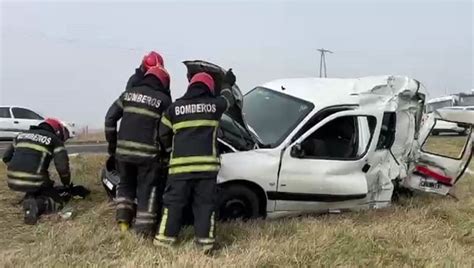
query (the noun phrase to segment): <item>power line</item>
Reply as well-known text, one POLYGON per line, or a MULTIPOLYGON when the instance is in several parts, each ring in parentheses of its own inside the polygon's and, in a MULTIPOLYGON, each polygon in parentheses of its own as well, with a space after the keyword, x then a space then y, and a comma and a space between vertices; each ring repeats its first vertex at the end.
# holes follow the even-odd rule
POLYGON ((320 63, 319 76, 322 77, 324 72, 324 77, 327 77, 327 72, 326 57, 326 53, 330 53, 332 54, 333 52, 329 50, 322 48, 321 49, 317 49, 321 54, 320 59, 320 63))

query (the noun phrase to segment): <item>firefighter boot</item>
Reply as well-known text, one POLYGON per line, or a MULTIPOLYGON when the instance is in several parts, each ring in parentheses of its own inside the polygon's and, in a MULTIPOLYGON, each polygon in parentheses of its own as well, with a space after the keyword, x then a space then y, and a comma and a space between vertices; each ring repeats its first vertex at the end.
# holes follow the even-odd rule
POLYGON ((202 250, 205 255, 211 255, 215 254, 218 249, 218 247, 214 239, 204 239, 197 238, 194 242, 198 249, 202 250))
POLYGON ((156 235, 153 241, 153 245, 159 248, 173 249, 177 244, 177 239, 175 238, 167 238, 159 237, 160 236, 156 235))
POLYGON ((23 201, 24 220, 25 224, 32 225, 36 224, 39 217, 39 210, 38 205, 36 199, 32 196, 27 196, 23 201))
POLYGON ((129 230, 130 226, 130 224, 128 222, 120 221, 118 223, 120 231, 123 232, 127 232, 129 230))

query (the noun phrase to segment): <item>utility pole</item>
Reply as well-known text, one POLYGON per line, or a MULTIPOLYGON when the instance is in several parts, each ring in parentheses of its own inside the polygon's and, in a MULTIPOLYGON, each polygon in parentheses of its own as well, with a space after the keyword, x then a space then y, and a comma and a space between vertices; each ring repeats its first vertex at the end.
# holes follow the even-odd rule
POLYGON ((333 53, 332 51, 322 48, 321 49, 317 49, 321 54, 320 59, 320 63, 319 76, 322 77, 324 72, 324 77, 327 77, 327 73, 326 58, 326 53, 333 53))

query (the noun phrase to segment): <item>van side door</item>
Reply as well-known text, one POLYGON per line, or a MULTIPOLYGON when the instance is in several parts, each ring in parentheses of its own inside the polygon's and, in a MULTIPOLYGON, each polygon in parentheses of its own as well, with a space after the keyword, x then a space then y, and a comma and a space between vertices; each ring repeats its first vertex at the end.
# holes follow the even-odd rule
POLYGON ((334 208, 350 208, 366 202, 368 191, 367 174, 371 167, 369 161, 370 155, 374 151, 380 130, 382 114, 374 111, 366 111, 355 110, 340 112, 330 115, 318 123, 289 146, 283 153, 277 188, 276 192, 268 192, 268 198, 276 201, 276 210, 283 211, 319 211, 334 208))
POLYGON ((467 168, 472 158, 473 148, 473 141, 474 111, 464 110, 440 109, 430 114, 425 121, 418 140, 414 145, 413 152, 412 161, 408 176, 402 182, 405 187, 421 191, 443 195, 447 195, 454 185, 460 180, 467 168), (460 136, 446 135, 435 135, 436 127, 437 124, 446 124, 446 122, 465 128, 465 135, 460 136))

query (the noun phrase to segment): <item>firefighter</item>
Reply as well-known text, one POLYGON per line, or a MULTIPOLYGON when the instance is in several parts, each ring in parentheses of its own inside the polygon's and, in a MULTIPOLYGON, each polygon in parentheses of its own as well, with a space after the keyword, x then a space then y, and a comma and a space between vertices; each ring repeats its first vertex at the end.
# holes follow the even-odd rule
POLYGON ((8 187, 12 190, 26 193, 23 200, 24 220, 26 224, 35 224, 41 214, 55 212, 62 208, 65 201, 54 187, 54 182, 50 179, 48 170, 51 160, 53 160, 62 183, 68 190, 72 188, 68 155, 63 143, 68 137, 68 133, 60 121, 50 118, 36 126, 32 126, 30 130, 24 133, 20 133, 14 140, 12 145, 4 153, 3 160, 7 165, 7 179, 8 187))
POLYGON ((151 68, 146 72, 142 81, 123 93, 108 110, 105 121, 106 138, 109 144, 109 154, 117 160, 120 179, 117 189, 117 203, 116 218, 122 232, 128 230, 135 217, 134 228, 136 233, 145 237, 153 237, 158 220, 158 211, 160 211, 161 198, 165 184, 160 174, 161 166, 160 159, 167 153, 162 151, 158 143, 158 127, 162 113, 172 103, 169 94, 170 77, 164 67, 156 66, 151 68), (117 136, 117 122, 121 119, 120 129, 117 136), (137 199, 136 214, 135 210, 135 199, 137 199))
POLYGON ((135 69, 135 73, 130 77, 127 83, 126 88, 127 90, 131 88, 136 85, 142 80, 146 72, 147 71, 152 67, 156 66, 160 66, 164 67, 164 61, 161 55, 154 51, 152 51, 143 57, 141 64, 138 68, 135 69))
MULTIPOLYGON (((135 72, 129 79, 126 86, 126 90, 130 89, 141 81, 142 81, 146 72, 152 67, 156 66, 160 66, 164 67, 164 61, 161 55, 155 51, 151 51, 143 57, 142 61, 139 67, 135 69, 135 72)), ((112 171, 116 171, 116 159, 110 156, 106 163, 107 170, 112 171)), ((109 195, 115 197, 115 189, 110 190, 108 186, 103 182, 103 186, 109 195)), ((165 93, 171 97, 169 90, 165 93)))
POLYGON ((202 72, 195 74, 191 79, 187 91, 184 96, 174 102, 163 116, 161 120, 160 131, 160 140, 164 147, 172 147, 169 165, 168 180, 163 199, 163 213, 159 231, 154 240, 154 245, 168 247, 174 245, 176 241, 182 225, 183 210, 191 201, 194 217, 195 243, 206 252, 211 252, 215 247, 215 210, 214 205, 216 197, 216 184, 217 174, 220 166, 217 145, 217 131, 222 114, 235 102, 231 89, 235 82, 235 77, 230 69, 225 76, 220 96, 215 96, 216 89, 214 79, 210 74, 202 72))

